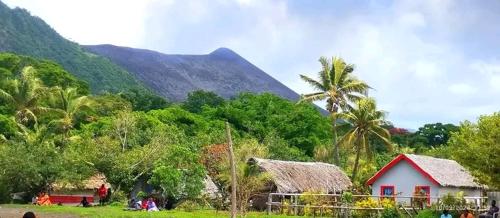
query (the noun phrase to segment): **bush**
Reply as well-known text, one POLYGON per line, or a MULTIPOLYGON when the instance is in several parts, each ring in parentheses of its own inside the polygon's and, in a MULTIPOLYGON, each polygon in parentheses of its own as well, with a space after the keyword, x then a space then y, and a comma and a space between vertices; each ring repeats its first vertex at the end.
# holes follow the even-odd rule
MULTIPOLYGON (((379 203, 375 200, 374 199, 369 197, 370 198, 364 199, 366 200, 359 201, 355 203, 355 207, 364 208, 377 208, 379 205, 379 203)), ((375 210, 355 210, 353 214, 354 217, 364 218, 369 217, 376 217, 377 213, 375 210)))
POLYGON ((385 208, 381 214, 380 218, 400 218, 401 216, 401 215, 397 209, 395 208, 385 208))
POLYGON ((187 212, 191 212, 195 210, 203 209, 204 205, 199 203, 199 202, 191 200, 187 200, 179 204, 176 208, 176 209, 181 210, 183 210, 187 212))
POLYGON ((113 192, 111 196, 110 203, 119 202, 119 203, 123 203, 127 201, 127 197, 126 197, 127 195, 122 191, 117 191, 113 192))
POLYGON ((424 210, 419 211, 416 217, 417 218, 432 218, 439 217, 439 214, 436 212, 432 210, 426 209, 424 210))

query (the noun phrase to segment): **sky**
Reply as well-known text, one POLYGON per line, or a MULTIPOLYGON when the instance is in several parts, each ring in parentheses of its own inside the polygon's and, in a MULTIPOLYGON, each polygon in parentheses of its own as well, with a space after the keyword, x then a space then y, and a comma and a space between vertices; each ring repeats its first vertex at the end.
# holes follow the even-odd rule
POLYGON ((416 129, 424 124, 438 122, 458 124, 465 120, 475 121, 479 116, 500 111, 500 1, 492 0, 477 1, 473 0, 429 0, 367 1, 293 0, 288 1, 276 0, 261 1, 255 0, 139 0, 2 0, 11 7, 19 6, 42 18, 64 37, 81 44, 110 44, 154 50, 169 54, 206 54, 220 47, 230 48, 269 74, 300 94, 314 91, 299 78, 299 74, 316 77, 320 67, 318 60, 320 56, 342 56, 347 62, 355 65, 355 75, 374 88, 368 93, 377 100, 379 108, 387 112, 387 119, 399 127, 416 129))

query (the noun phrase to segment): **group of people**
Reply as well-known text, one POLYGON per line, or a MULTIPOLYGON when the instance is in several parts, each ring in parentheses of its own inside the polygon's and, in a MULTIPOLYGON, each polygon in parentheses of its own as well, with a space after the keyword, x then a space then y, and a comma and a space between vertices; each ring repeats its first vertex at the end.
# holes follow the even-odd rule
POLYGON ((159 210, 156 203, 152 197, 149 197, 149 198, 137 201, 135 198, 133 198, 129 201, 128 208, 126 209, 136 211, 144 210, 149 212, 158 211, 160 211, 159 210))
POLYGON ((41 192, 38 194, 39 195, 32 198, 32 204, 42 206, 48 206, 52 205, 52 203, 48 194, 49 193, 43 192, 41 192))
MULTIPOLYGON (((491 205, 489 210, 479 215, 479 218, 500 218, 500 217, 498 214, 500 210, 498 206, 496 206, 496 201, 494 200, 492 200, 491 205)), ((473 218, 475 217, 473 213, 467 209, 466 209, 461 213, 460 218, 473 218)), ((448 210, 444 210, 441 216, 441 218, 452 218, 452 216, 449 212, 448 210)))

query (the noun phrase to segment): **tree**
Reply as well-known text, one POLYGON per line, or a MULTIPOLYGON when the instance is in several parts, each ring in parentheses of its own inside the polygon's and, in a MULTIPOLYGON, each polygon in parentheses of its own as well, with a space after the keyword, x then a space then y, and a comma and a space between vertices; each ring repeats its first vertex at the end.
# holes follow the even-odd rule
POLYGON ((18 79, 11 80, 8 86, 8 89, 0 89, 0 98, 7 102, 11 104, 15 107, 15 117, 17 122, 26 125, 37 123, 37 118, 36 114, 43 112, 48 111, 48 108, 40 106, 39 102, 43 97, 47 93, 48 89, 42 86, 39 80, 34 76, 35 70, 33 67, 24 67, 20 78, 18 79))
POLYGON ((330 114, 332 121, 332 127, 334 151, 334 160, 336 165, 340 165, 340 160, 339 149, 337 141, 337 132, 336 127, 338 118, 337 113, 341 110, 345 111, 350 108, 349 103, 359 100, 367 91, 369 87, 366 83, 358 79, 352 75, 354 68, 354 66, 350 64, 346 64, 342 58, 334 57, 329 61, 326 57, 322 57, 318 60, 322 64, 322 69, 319 73, 319 81, 313 79, 304 75, 299 75, 302 79, 314 88, 318 92, 302 95, 300 101, 310 101, 326 100, 326 109, 330 114))
POLYGON ((476 123, 466 121, 461 124, 458 131, 452 134, 447 146, 445 148, 447 154, 451 155, 451 158, 455 160, 470 170, 482 184, 488 185, 492 189, 500 189, 500 113, 493 113, 495 114, 481 116, 476 123))
POLYGON ((433 147, 446 144, 451 136, 451 133, 458 131, 458 127, 452 124, 433 123, 435 124, 426 124, 418 129, 415 133, 411 139, 410 143, 414 146, 420 142, 421 143, 427 146, 431 146, 433 147))
POLYGON ((135 111, 147 111, 160 109, 165 108, 170 104, 163 98, 150 92, 140 89, 135 88, 121 93, 120 92, 119 96, 129 101, 132 105, 132 109, 135 111))
POLYGON ((392 145, 390 141, 390 133, 385 129, 382 126, 384 122, 384 111, 377 110, 375 101, 371 98, 363 98, 357 101, 355 108, 347 112, 340 113, 339 118, 344 120, 347 122, 341 125, 350 127, 349 131, 338 141, 338 144, 346 143, 353 146, 355 150, 355 155, 356 155, 351 178, 354 182, 355 181, 359 166, 359 161, 362 149, 370 159, 372 155, 372 149, 369 138, 374 137, 383 141, 390 150, 392 149, 392 145))
POLYGON ((79 96, 76 88, 68 88, 66 89, 56 88, 53 95, 54 111, 58 113, 61 117, 60 119, 54 120, 49 123, 55 126, 63 135, 65 142, 68 137, 68 134, 71 129, 73 129, 77 119, 77 115, 81 113, 86 110, 88 111, 91 110, 92 103, 90 99, 86 96, 79 96))
POLYGON ((122 149, 123 153, 128 146, 129 146, 128 141, 136 124, 136 118, 134 114, 130 112, 123 111, 118 113, 113 122, 113 130, 116 136, 119 138, 122 149))
POLYGON ((183 108, 193 113, 199 113, 203 110, 203 106, 216 107, 224 104, 225 100, 214 92, 201 90, 197 90, 192 92, 188 93, 188 96, 187 100, 183 103, 183 108))

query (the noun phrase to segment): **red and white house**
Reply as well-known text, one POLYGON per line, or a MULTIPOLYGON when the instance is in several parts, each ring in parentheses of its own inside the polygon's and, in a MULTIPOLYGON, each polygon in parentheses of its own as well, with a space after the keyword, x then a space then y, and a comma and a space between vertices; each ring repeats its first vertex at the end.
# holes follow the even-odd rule
POLYGON ((483 186, 477 183, 472 175, 462 166, 453 160, 443 159, 420 155, 406 154, 400 154, 368 180, 366 184, 371 186, 372 190, 372 195, 381 196, 394 197, 398 203, 410 203, 411 198, 403 198, 403 196, 413 196, 417 192, 426 194, 428 203, 436 202, 437 198, 450 193, 454 194, 463 190, 465 196, 470 197, 481 197, 483 186))

